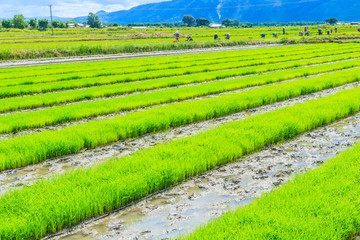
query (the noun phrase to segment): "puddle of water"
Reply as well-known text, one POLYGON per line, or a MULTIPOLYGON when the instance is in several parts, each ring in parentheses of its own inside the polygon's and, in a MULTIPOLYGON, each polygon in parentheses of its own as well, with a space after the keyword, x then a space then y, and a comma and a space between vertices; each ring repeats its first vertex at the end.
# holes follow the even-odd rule
POLYGON ((239 207, 242 207, 251 203, 255 198, 247 198, 239 201, 237 200, 232 200, 227 203, 227 206, 232 210, 234 210, 239 207))
POLYGON ((252 176, 248 175, 245 175, 243 179, 240 184, 240 187, 244 187, 243 188, 247 186, 252 180, 252 176))
POLYGON ((47 175, 50 169, 50 168, 51 167, 47 166, 42 165, 42 166, 36 169, 36 173, 41 176, 47 175))
POLYGON ((189 195, 201 193, 201 192, 206 191, 198 186, 194 186, 196 187, 191 187, 186 190, 185 192, 189 194, 189 195))
POLYGON ((130 225, 135 224, 142 221, 145 216, 142 212, 142 210, 138 208, 133 208, 135 209, 132 209, 128 212, 123 214, 118 217, 122 221, 124 225, 130 225))
POLYGON ((347 122, 341 122, 339 123, 333 124, 328 128, 335 128, 342 132, 346 131, 348 128, 350 124, 347 122))
POLYGON ((158 197, 160 198, 151 199, 149 203, 149 204, 146 205, 148 206, 150 205, 155 206, 160 206, 164 205, 169 204, 169 198, 162 197, 158 197))
POLYGON ((302 141, 298 141, 297 144, 309 146, 313 145, 312 144, 311 142, 302 141))
POLYGON ((296 161, 298 162, 294 162, 293 165, 295 167, 299 168, 303 168, 307 166, 307 163, 302 161, 296 161))
POLYGON ((224 175, 226 176, 221 176, 221 178, 225 179, 225 180, 233 178, 237 176, 238 175, 224 175))
POLYGON ((93 234, 86 234, 82 232, 80 232, 78 233, 72 234, 65 237, 62 237, 59 239, 79 240, 90 240, 94 239, 93 236, 93 234))
POLYGON ((311 153, 310 155, 307 151, 301 151, 301 152, 296 155, 302 158, 309 157, 311 157, 311 153))

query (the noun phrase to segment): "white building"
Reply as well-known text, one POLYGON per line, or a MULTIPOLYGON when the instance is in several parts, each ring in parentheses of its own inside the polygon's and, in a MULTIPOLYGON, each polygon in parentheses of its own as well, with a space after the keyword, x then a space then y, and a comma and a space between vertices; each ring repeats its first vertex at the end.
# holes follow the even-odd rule
POLYGON ((224 26, 221 24, 212 23, 208 26, 211 28, 221 28, 224 26))
POLYGON ((129 28, 134 29, 146 29, 149 27, 145 26, 129 26, 129 28))

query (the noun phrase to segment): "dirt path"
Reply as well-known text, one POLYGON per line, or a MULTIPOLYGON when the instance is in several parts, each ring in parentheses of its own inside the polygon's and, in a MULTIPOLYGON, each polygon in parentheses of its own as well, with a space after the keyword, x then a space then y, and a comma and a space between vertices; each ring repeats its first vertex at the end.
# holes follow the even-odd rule
POLYGON ((215 48, 195 49, 189 49, 173 51, 165 51, 151 52, 128 54, 130 53, 119 54, 105 55, 83 56, 72 57, 56 58, 43 59, 27 60, 9 61, 1 62, 0 60, 0 68, 7 68, 24 67, 37 66, 57 64, 67 63, 88 62, 115 60, 150 57, 171 56, 181 55, 196 54, 202 53, 221 52, 239 50, 276 47, 287 46, 283 44, 266 44, 262 45, 254 45, 244 46, 224 47, 215 48))

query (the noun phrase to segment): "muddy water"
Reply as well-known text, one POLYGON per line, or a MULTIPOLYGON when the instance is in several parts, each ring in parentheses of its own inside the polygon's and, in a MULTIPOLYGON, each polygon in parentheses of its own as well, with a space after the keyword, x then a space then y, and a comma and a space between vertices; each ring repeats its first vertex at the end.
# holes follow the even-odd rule
POLYGON ((42 178, 48 178, 55 174, 60 174, 66 171, 83 167, 88 167, 106 160, 112 157, 119 157, 127 155, 137 151, 176 139, 195 135, 226 123, 246 118, 246 117, 270 111, 300 103, 334 94, 342 90, 360 86, 360 83, 354 83, 336 88, 303 96, 278 103, 249 110, 235 114, 207 121, 192 124, 172 129, 168 131, 150 135, 146 135, 140 138, 120 141, 110 145, 90 150, 85 150, 77 154, 62 157, 49 160, 38 164, 16 169, 4 171, 0 172, 0 195, 5 193, 8 190, 30 185, 35 181, 42 178))
POLYGON ((254 199, 290 180, 294 175, 319 166, 328 159, 354 145, 360 138, 360 113, 332 125, 324 127, 303 135, 290 142, 268 147, 259 152, 240 159, 236 162, 219 168, 206 174, 197 177, 174 188, 155 195, 132 206, 106 216, 97 220, 92 220, 82 224, 70 230, 65 230, 55 237, 49 239, 165 239, 178 236, 191 231, 197 226, 218 217, 227 210, 248 204, 254 199))

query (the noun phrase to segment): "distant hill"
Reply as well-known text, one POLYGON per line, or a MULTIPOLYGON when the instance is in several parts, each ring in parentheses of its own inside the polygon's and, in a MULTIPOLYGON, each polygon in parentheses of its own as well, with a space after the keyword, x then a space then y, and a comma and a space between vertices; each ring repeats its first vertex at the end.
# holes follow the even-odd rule
MULTIPOLYGON (((71 18, 65 18, 61 17, 53 16, 53 20, 56 21, 66 22, 69 21, 75 21, 71 18)), ((44 16, 46 17, 33 17, 39 20, 40 19, 46 19, 50 21, 50 17, 48 16, 44 16)), ((30 18, 26 18, 27 21, 31 19, 31 16, 30 18)))
MULTIPOLYGON (((181 21, 183 15, 191 14, 196 18, 203 17, 209 19, 213 22, 219 22, 219 16, 221 16, 221 20, 228 18, 240 20, 242 22, 269 22, 273 21, 280 22, 307 21, 323 21, 331 17, 335 17, 343 21, 356 21, 360 20, 360 0, 262 0, 173 0, 171 1, 141 5, 128 10, 110 12, 100 11, 98 14, 101 20, 106 23, 120 23, 118 24, 137 23, 176 22, 181 21)), ((86 21, 86 17, 74 18, 75 21, 82 22, 86 21)))

